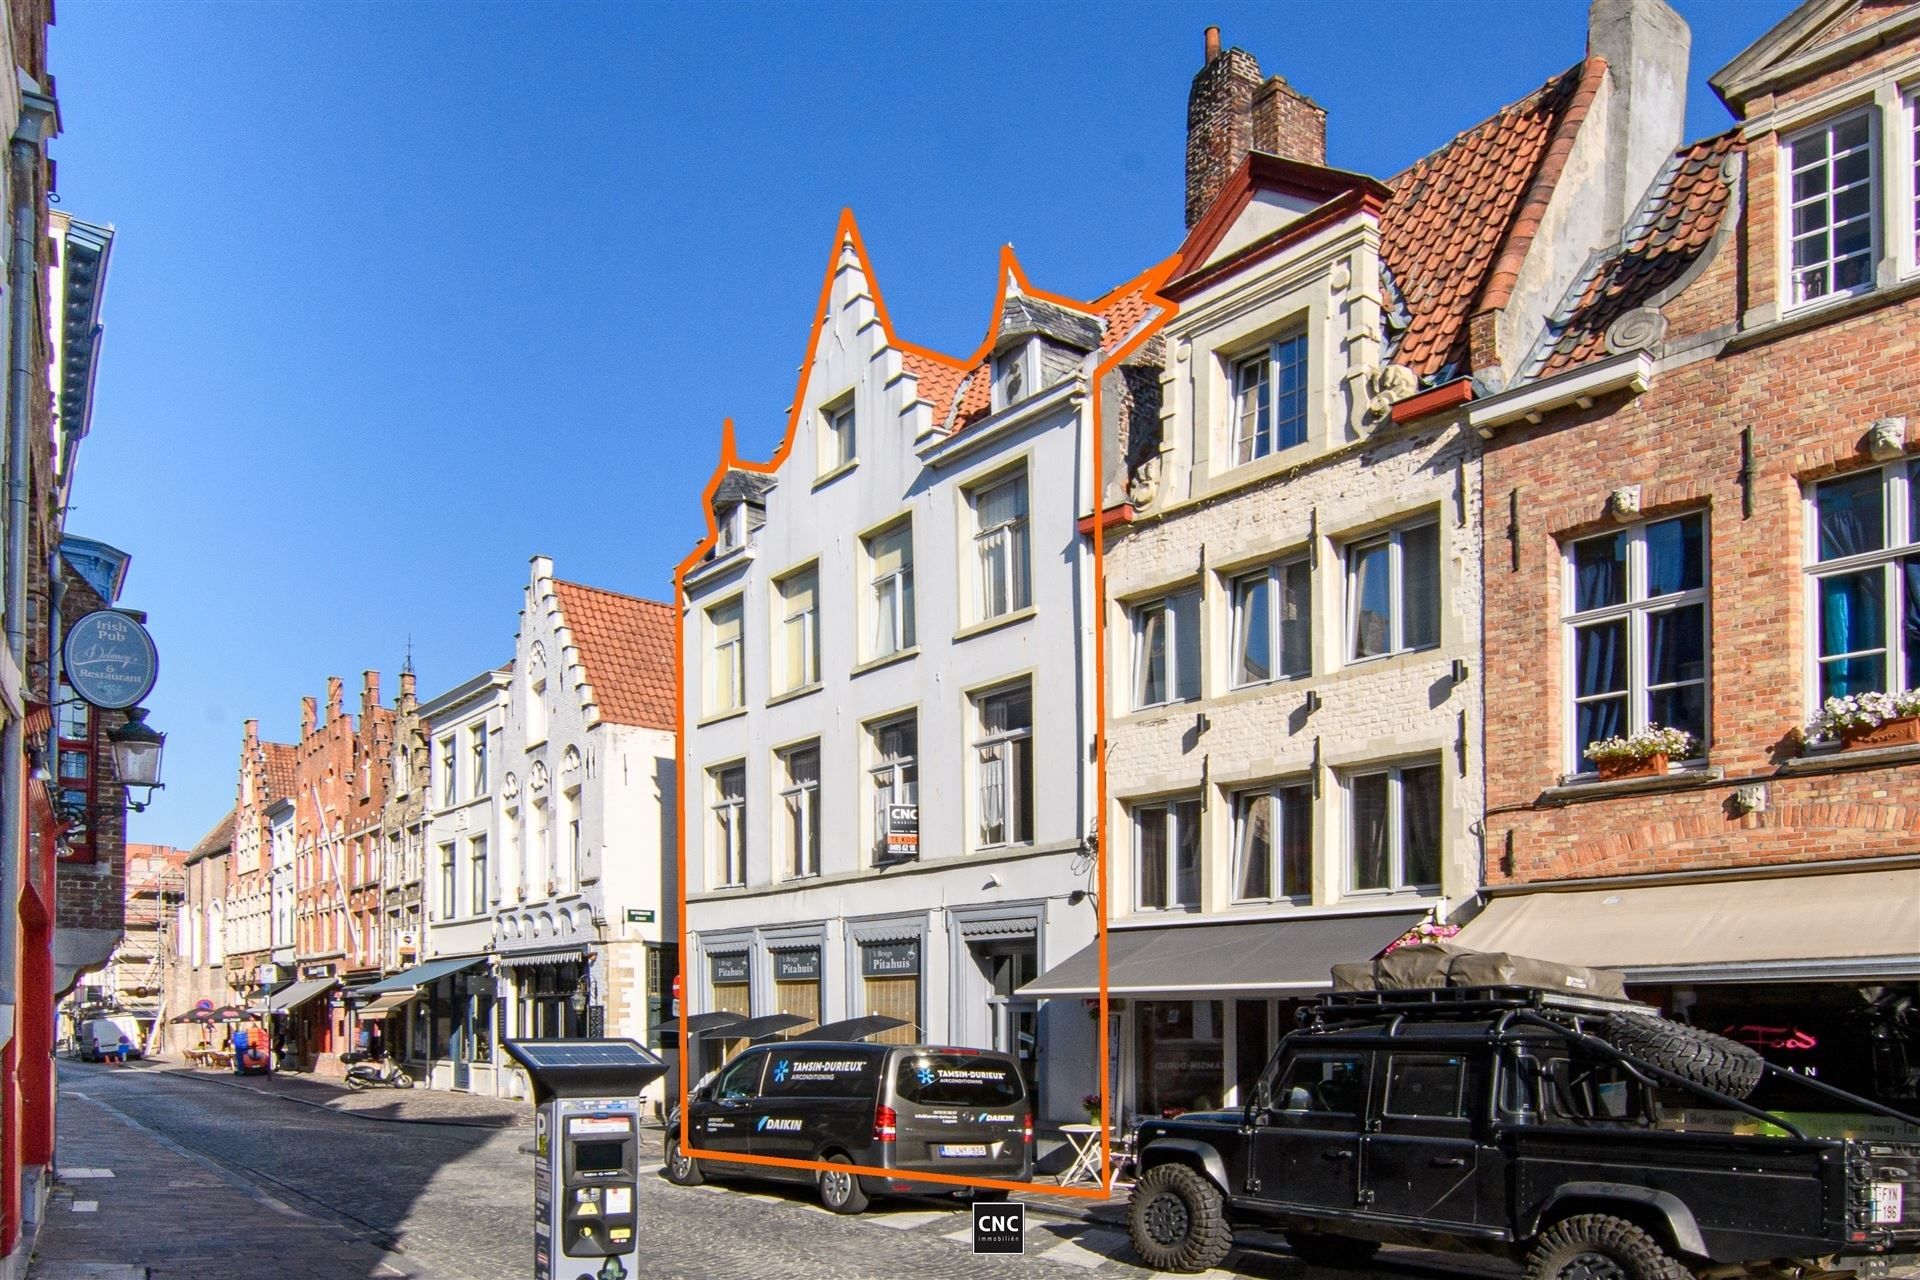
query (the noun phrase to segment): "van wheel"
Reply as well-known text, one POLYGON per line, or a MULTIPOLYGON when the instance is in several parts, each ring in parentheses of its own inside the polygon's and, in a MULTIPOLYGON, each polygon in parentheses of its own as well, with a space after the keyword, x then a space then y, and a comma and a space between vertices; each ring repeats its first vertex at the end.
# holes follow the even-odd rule
POLYGON ((1381 1247, 1378 1242, 1334 1235, 1289 1230, 1285 1235, 1288 1246, 1295 1255, 1310 1265, 1339 1269, 1354 1268, 1365 1265, 1381 1247))
POLYGON ((686 1187, 701 1186, 705 1181, 705 1175, 697 1160, 685 1153, 681 1148, 679 1140, 676 1136, 668 1135, 665 1148, 665 1173, 668 1180, 675 1185, 686 1187))
POLYGON ((1164 1271, 1201 1272, 1218 1265, 1232 1246, 1232 1232, 1223 1215, 1223 1199, 1220 1189, 1190 1166, 1170 1163, 1153 1166, 1136 1180, 1130 1199, 1128 1217, 1129 1233, 1134 1250, 1148 1266, 1164 1271))
POLYGON ((1609 1215, 1588 1214, 1568 1217, 1541 1232, 1527 1258, 1525 1280, 1690 1280, 1691 1272, 1666 1252, 1655 1238, 1634 1224, 1609 1215))
MULTIPOLYGON (((869 1206, 870 1198, 860 1185, 858 1176, 849 1170, 836 1170, 820 1171, 817 1175, 817 1183, 822 1203, 828 1210, 840 1214, 859 1214, 869 1206)), ((828 1162, 837 1165, 850 1165, 846 1156, 837 1154, 827 1157, 828 1162)))

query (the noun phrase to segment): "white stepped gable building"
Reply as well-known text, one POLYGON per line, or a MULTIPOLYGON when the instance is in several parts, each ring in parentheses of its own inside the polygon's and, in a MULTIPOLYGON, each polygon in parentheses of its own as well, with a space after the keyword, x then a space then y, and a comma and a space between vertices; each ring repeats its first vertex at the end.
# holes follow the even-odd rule
MULTIPOLYGON (((490 855, 493 943, 500 972, 504 1038, 626 1036, 658 1047, 670 1008, 675 956, 673 618, 670 606, 553 578, 551 560, 536 556, 526 593, 507 696, 494 802, 497 849, 490 855)), ((509 1070, 513 1089, 525 1086, 521 1072, 509 1070)))
POLYGON ((793 1015, 823 1023, 872 1013, 906 1023, 883 1038, 1001 1048, 1019 1055, 1034 1079, 1046 1123, 1083 1119, 1080 1096, 1096 1087, 1095 1025, 1078 1002, 1044 1010, 1017 990, 1049 966, 1091 943, 1096 925, 1090 833, 1095 826, 1092 547, 1076 526, 1092 508, 1093 381, 1117 374, 1118 350, 1157 314, 1136 288, 1083 307, 1034 294, 1007 253, 1001 303, 989 340, 970 363, 939 356, 895 339, 850 222, 843 224, 785 444, 768 467, 734 466, 729 438, 709 497, 715 537, 682 567, 684 807, 691 1010, 793 1015))

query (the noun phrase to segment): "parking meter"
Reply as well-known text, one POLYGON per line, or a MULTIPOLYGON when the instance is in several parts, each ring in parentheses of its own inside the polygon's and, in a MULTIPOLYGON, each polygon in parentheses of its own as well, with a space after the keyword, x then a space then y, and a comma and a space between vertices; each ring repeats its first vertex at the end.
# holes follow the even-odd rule
POLYGON ((642 1090, 667 1071, 662 1060, 632 1039, 505 1041, 504 1048, 530 1075, 535 1100, 535 1280, 625 1280, 637 1268, 639 1215, 637 1169, 642 1090))

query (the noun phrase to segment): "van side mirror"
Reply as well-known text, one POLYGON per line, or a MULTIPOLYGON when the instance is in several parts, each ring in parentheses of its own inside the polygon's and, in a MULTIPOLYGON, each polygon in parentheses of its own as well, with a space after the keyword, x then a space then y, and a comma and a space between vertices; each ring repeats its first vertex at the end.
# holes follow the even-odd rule
POLYGON ((702 1102, 710 1102, 713 1098, 713 1087, 710 1085, 699 1088, 694 1095, 694 1100, 702 1102))

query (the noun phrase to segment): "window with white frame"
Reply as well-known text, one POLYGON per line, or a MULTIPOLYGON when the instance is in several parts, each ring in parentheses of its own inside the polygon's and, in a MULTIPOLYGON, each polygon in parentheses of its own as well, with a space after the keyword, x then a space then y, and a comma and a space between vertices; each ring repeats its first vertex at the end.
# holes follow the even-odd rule
POLYGON ((782 610, 780 645, 781 688, 784 692, 801 688, 819 681, 818 575, 816 568, 811 566, 784 577, 775 585, 782 610))
POLYGON ((870 730, 873 763, 868 770, 874 815, 874 858, 877 863, 895 856, 889 845, 889 810, 894 805, 917 805, 917 719, 910 715, 873 725, 870 730))
POLYGON ((458 917, 457 870, 454 843, 448 842, 440 845, 439 876, 439 903, 441 919, 450 920, 458 917))
POLYGON ((1566 555, 1569 644, 1572 665, 1572 761, 1577 772, 1590 769, 1583 752, 1591 742, 1657 727, 1684 729, 1703 747, 1706 741, 1708 697, 1707 532, 1705 513, 1695 513, 1642 523, 1573 542, 1566 555))
POLYGON ((976 569, 976 604, 979 621, 985 621, 1027 608, 1031 602, 1029 555, 1028 487, 1026 476, 1023 472, 975 488, 967 495, 973 514, 976 569))
POLYGON ((582 802, 581 787, 575 786, 565 790, 562 795, 562 836, 565 842, 563 851, 557 858, 560 873, 558 877, 563 891, 568 891, 577 886, 580 880, 584 850, 582 839, 582 802))
POLYGON ((1200 695, 1201 663, 1200 618, 1200 592, 1195 589, 1137 605, 1132 609, 1134 646, 1133 679, 1133 705, 1139 709, 1193 699, 1200 695))
POLYGON ((469 728, 469 752, 471 795, 477 798, 487 795, 489 786, 488 773, 489 766, 487 732, 483 723, 469 728))
POLYGON ((912 647, 915 642, 912 529, 910 522, 903 521, 891 528, 871 536, 865 540, 870 582, 871 657, 877 659, 912 647))
POLYGON ((717 714, 737 709, 744 705, 744 653, 742 627, 742 603, 738 598, 711 608, 707 613, 710 651, 712 657, 708 693, 710 714, 717 714))
POLYGON ((1441 777, 1438 763, 1409 764, 1350 774, 1346 783, 1349 812, 1348 889, 1355 892, 1437 889, 1441 882, 1441 777))
POLYGON ((484 833, 472 837, 469 841, 469 906, 471 914, 476 916, 486 914, 488 907, 488 838, 484 833))
POLYGON ((1436 646, 1440 639, 1440 567, 1438 523, 1427 522, 1398 528, 1388 534, 1354 543, 1347 549, 1349 660, 1358 661, 1436 646))
POLYGON ((856 415, 853 399, 849 397, 821 411, 821 428, 820 473, 824 475, 852 463, 856 456, 856 415))
POLYGON ((1232 637, 1232 683, 1235 688, 1311 672, 1310 577, 1309 563, 1303 556, 1233 578, 1231 589, 1232 637))
POLYGON ((716 512, 716 553, 723 554, 742 546, 747 538, 745 503, 736 502, 716 512))
POLYGON ((1812 610, 1817 631, 1815 701, 1869 692, 1920 688, 1920 462, 1903 462, 1829 479, 1813 486, 1809 575, 1812 580, 1812 610))
POLYGON ((454 738, 450 736, 439 740, 440 772, 440 802, 443 807, 450 806, 456 803, 458 798, 458 772, 454 738))
POLYGON ((1789 299, 1795 305, 1871 287, 1875 275, 1876 202, 1873 113, 1864 110, 1829 121, 1787 139, 1785 146, 1788 192, 1789 299))
POLYGON ((993 847, 1031 842, 1034 838, 1034 776, 1032 752, 1032 702, 1030 685, 1025 684, 981 695, 976 698, 977 736, 974 743, 979 847, 993 847))
POLYGON ((1136 860, 1136 906, 1142 910, 1197 910, 1200 905, 1200 801, 1195 797, 1140 804, 1133 807, 1136 860))
POLYGON ((780 793, 784 814, 783 835, 784 873, 790 879, 820 874, 820 834, 819 777, 820 755, 818 743, 811 743, 780 752, 783 781, 780 793))
POLYGON ((713 872, 716 886, 740 886, 746 883, 747 870, 746 785, 744 765, 735 765, 712 771, 712 791, 713 872))
POLYGON ((1271 785, 1237 792, 1232 795, 1232 824, 1234 863, 1234 901, 1307 900, 1312 892, 1312 789, 1309 783, 1271 785))
POLYGON ((1232 362, 1234 461, 1237 466, 1305 442, 1307 429, 1306 336, 1300 333, 1268 343, 1257 352, 1232 362))

